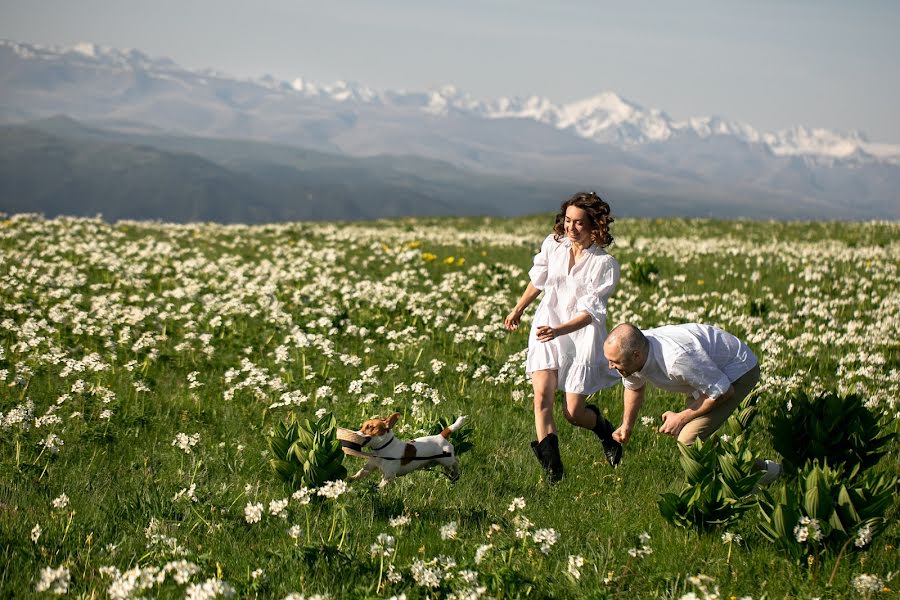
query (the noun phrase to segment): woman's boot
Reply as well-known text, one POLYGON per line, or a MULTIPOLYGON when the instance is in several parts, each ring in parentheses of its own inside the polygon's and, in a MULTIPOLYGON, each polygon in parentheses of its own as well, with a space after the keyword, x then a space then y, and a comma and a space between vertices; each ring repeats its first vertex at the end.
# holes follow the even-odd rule
POLYGON ((584 408, 596 414, 596 422, 592 430, 597 436, 601 442, 605 456, 611 466, 617 467, 621 459, 623 451, 622 445, 611 437, 614 430, 612 425, 601 413, 597 406, 590 404, 584 408))
POLYGON ((539 442, 535 441, 531 442, 531 446, 545 473, 550 483, 555 483, 561 480, 564 475, 564 470, 560 455, 558 441, 558 436, 554 433, 549 433, 544 439, 539 442))

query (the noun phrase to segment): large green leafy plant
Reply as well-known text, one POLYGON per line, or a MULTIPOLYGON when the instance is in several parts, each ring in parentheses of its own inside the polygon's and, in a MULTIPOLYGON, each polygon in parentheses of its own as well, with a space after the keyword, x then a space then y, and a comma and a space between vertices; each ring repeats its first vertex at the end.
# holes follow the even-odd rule
POLYGON ((705 442, 699 441, 690 446, 679 444, 681 455, 680 462, 685 474, 685 482, 681 493, 663 493, 657 503, 662 516, 674 525, 685 528, 707 529, 718 526, 727 526, 738 520, 743 513, 753 506, 751 494, 762 473, 756 469, 753 456, 743 435, 726 440, 715 436, 705 442))
POLYGON ((757 525, 758 530, 767 539, 796 557, 813 553, 817 550, 834 549, 854 540, 854 547, 863 548, 869 545, 872 538, 886 527, 885 513, 891 505, 898 486, 898 477, 869 472, 859 474, 855 471, 846 479, 841 468, 835 469, 815 461, 806 466, 795 479, 781 481, 772 491, 761 492, 758 502, 762 518, 757 525))
POLYGON ((746 433, 757 412, 757 396, 751 395, 746 398, 723 426, 719 432, 705 442, 699 441, 690 446, 678 445, 681 455, 680 462, 685 475, 685 482, 680 493, 663 493, 657 503, 662 516, 676 527, 703 529, 732 524, 753 505, 751 494, 762 473, 756 469, 754 458, 750 451, 746 433))
POLYGON ((864 470, 876 464, 887 451, 889 442, 896 436, 892 433, 884 434, 878 420, 866 406, 862 397, 856 394, 841 396, 834 392, 824 392, 812 398, 803 391, 798 391, 776 410, 769 427, 774 448, 783 458, 783 465, 789 473, 798 473, 812 460, 826 461, 831 468, 842 470, 845 476, 864 470))
POLYGON ((348 473, 342 463, 344 455, 339 441, 336 437, 337 424, 332 414, 326 414, 313 424, 306 418, 302 422, 292 413, 286 422, 277 423, 270 434, 268 444, 273 457, 270 461, 272 468, 281 478, 295 486, 317 487, 328 481, 344 479, 348 473))

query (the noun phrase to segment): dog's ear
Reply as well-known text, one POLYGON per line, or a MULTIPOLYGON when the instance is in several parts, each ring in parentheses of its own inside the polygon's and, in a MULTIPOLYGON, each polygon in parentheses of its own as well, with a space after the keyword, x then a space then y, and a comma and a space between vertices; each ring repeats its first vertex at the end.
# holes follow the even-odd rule
POLYGON ((386 423, 388 430, 392 429, 400 418, 402 416, 396 412, 390 416, 386 419, 386 423))

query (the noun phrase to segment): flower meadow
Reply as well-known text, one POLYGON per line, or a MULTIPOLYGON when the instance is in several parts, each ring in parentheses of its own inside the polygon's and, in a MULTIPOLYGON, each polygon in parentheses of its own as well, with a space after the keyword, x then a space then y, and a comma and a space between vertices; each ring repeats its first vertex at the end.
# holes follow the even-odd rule
MULTIPOLYGON (((877 537, 865 528, 840 553, 813 551, 821 525, 807 518, 794 533, 811 551, 785 554, 759 534, 759 510, 748 510, 725 530, 699 531, 673 527, 661 517, 656 500, 680 484, 679 451, 674 440, 656 433, 662 411, 680 409, 684 398, 651 389, 619 469, 610 469, 592 432, 571 428, 557 411, 566 479, 548 487, 528 445, 533 436, 531 388, 522 371, 528 326, 509 334, 501 322, 525 287, 531 258, 552 226, 552 215, 513 219, 406 219, 360 223, 297 223, 257 226, 128 222, 16 215, 0 223, 0 597, 324 598, 896 598, 900 582, 898 503, 887 509, 888 527, 877 537), (473 448, 461 456, 462 477, 453 484, 438 471, 416 471, 379 490, 376 478, 291 487, 272 472, 267 442, 271 430, 292 415, 313 420, 332 414, 340 426, 356 429, 367 417, 401 413, 396 433, 406 439, 428 434, 435 421, 467 414, 473 448)), ((622 280, 610 302, 609 326, 628 320, 642 327, 696 321, 718 325, 748 342, 760 359, 759 415, 748 438, 756 456, 778 459, 765 425, 796 391, 859 393, 886 432, 897 432, 900 403, 900 224, 619 219, 611 252, 622 265, 622 280)), ((615 423, 621 418, 621 386, 592 398, 615 423)), ((900 466, 895 438, 876 469, 896 479, 900 466)), ((351 474, 362 464, 348 455, 342 460, 351 474)))

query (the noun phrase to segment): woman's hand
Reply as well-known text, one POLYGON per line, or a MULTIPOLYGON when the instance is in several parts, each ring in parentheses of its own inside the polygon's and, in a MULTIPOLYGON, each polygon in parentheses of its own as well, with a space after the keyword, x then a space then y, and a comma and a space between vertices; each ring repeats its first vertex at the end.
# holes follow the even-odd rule
POLYGON ((505 318, 504 323, 505 328, 509 331, 514 331, 518 329, 521 320, 522 312, 517 309, 515 309, 505 318))
POLYGON ((552 327, 548 326, 539 326, 536 331, 536 336, 538 340, 543 343, 549 342, 559 336, 560 334, 558 330, 552 327))

